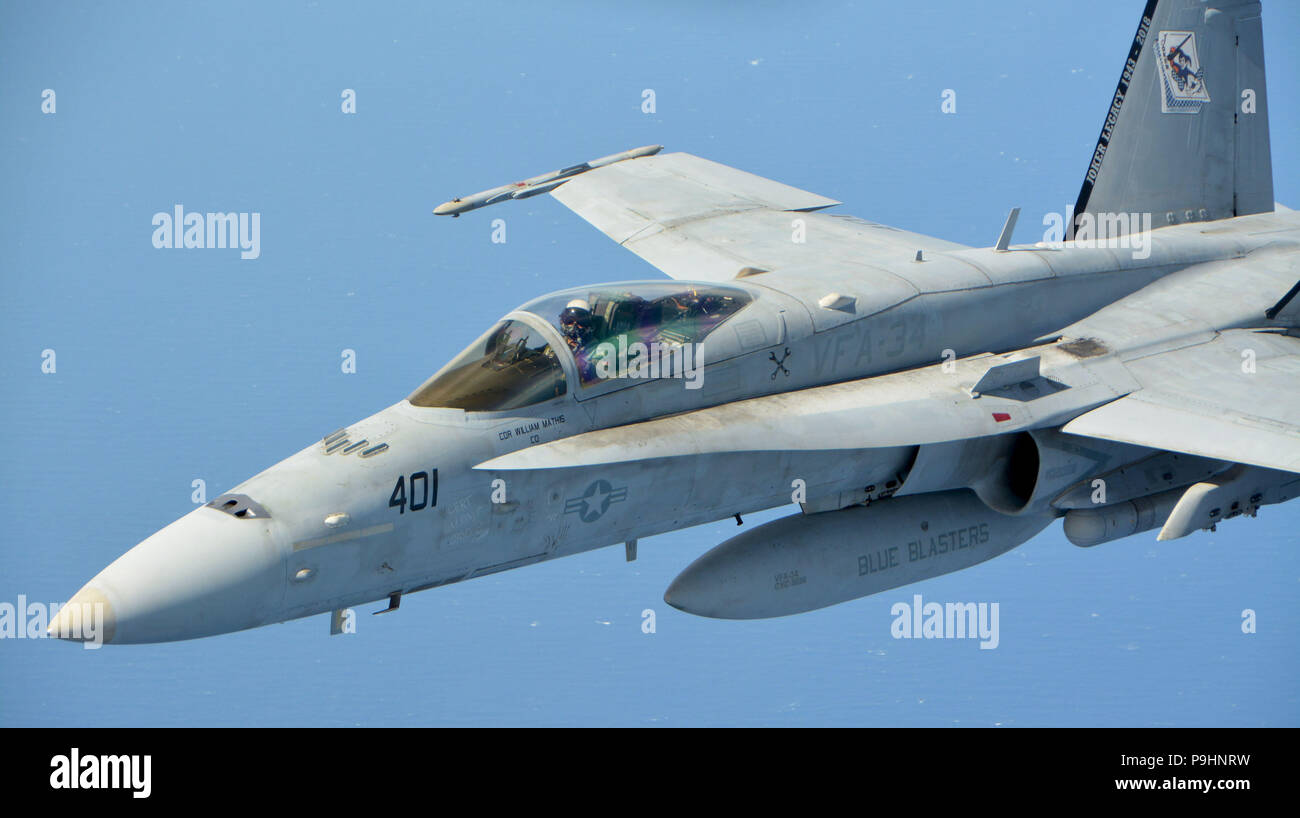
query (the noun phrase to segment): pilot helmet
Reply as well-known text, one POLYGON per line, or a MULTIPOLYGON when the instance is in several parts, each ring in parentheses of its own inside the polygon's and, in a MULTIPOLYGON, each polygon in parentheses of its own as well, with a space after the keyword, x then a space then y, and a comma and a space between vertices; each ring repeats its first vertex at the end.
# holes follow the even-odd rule
POLYGON ((572 299, 561 312, 560 319, 561 330, 566 338, 570 343, 584 344, 589 341, 593 333, 593 318, 589 303, 584 299, 572 299))

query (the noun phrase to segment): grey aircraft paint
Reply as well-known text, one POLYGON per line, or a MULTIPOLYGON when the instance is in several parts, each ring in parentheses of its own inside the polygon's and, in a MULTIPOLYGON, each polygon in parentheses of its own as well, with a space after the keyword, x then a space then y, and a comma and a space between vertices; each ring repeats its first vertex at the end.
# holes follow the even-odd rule
POLYGON ((798 513, 742 533, 688 566, 665 596, 676 607, 706 616, 766 617, 814 609, 967 567, 1016 547, 1060 516, 1075 543, 1088 546, 1159 526, 1161 539, 1182 536, 1300 494, 1300 298, 1300 215, 1273 205, 1259 3, 1151 0, 1145 8, 1085 179, 1067 241, 975 249, 827 211, 839 202, 699 158, 649 145, 447 202, 434 212, 447 216, 546 192, 671 279, 600 284, 544 296, 513 311, 407 399, 328 435, 156 533, 99 573, 65 606, 50 633, 76 640, 75 612, 98 604, 110 643, 193 639, 325 612, 385 598, 396 609, 402 595, 609 545, 627 543, 679 528, 797 502, 798 513))

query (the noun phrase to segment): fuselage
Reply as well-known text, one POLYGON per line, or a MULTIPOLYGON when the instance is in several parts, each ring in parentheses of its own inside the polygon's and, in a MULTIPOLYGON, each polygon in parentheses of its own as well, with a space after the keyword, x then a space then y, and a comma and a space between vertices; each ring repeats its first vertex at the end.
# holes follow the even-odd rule
MULTIPOLYGON (((1297 217, 1288 212, 1169 227, 1149 233, 1144 250, 1064 245, 925 252, 921 258, 865 259, 857 275, 765 272, 721 284, 665 282, 598 285, 544 297, 503 317, 547 347, 556 382, 545 399, 505 409, 421 405, 414 395, 314 443, 149 537, 102 572, 73 600, 106 605, 112 642, 150 642, 201 637, 331 611, 724 518, 791 503, 791 479, 796 476, 826 495, 899 480, 915 453, 903 447, 872 450, 870 457, 764 449, 761 440, 745 451, 551 468, 500 471, 479 466, 502 455, 572 436, 744 400, 916 368, 973 354, 1019 348, 1042 340, 1172 275, 1294 248, 1300 241, 1297 217), (666 289, 732 294, 740 306, 710 327, 697 346, 704 365, 694 389, 681 377, 593 377, 569 347, 553 307, 612 290, 657 293, 666 289)), ((1250 297, 1217 306, 1219 328, 1264 322, 1250 297)), ((1285 292, 1285 264, 1271 275, 1266 264, 1251 268, 1285 292)))

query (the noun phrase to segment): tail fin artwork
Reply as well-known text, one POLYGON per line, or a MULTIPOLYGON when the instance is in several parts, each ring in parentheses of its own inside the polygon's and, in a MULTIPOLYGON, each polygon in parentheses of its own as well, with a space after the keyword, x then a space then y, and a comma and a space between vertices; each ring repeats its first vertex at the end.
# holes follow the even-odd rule
POLYGON ((1072 227, 1080 236, 1105 213, 1149 213, 1153 228, 1194 221, 1208 221, 1274 210, 1260 5, 1256 0, 1148 0, 1077 200, 1072 227))

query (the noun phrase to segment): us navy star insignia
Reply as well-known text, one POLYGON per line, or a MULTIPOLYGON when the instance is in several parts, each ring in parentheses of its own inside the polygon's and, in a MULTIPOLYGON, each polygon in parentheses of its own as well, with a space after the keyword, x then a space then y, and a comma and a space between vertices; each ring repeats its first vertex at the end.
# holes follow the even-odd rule
POLYGON ((614 503, 626 500, 627 487, 614 488, 608 480, 598 479, 590 484, 582 495, 578 497, 566 499, 565 513, 577 513, 582 520, 589 523, 598 520, 609 508, 614 503))

